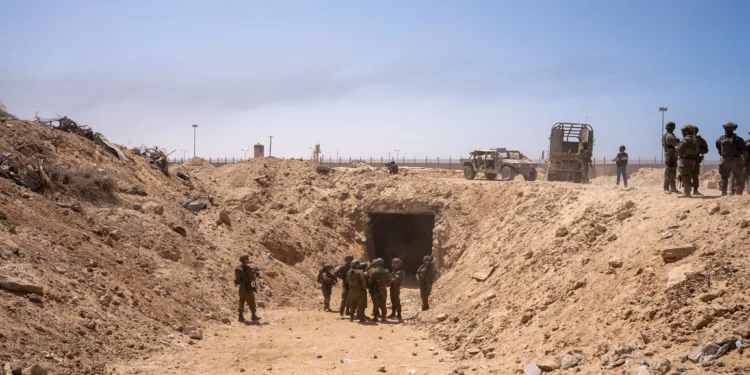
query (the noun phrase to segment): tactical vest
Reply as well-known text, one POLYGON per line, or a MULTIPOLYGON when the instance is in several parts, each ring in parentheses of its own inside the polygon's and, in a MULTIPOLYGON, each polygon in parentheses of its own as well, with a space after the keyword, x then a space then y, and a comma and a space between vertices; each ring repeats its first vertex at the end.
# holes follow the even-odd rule
POLYGON ((390 279, 390 275, 388 271, 383 268, 380 268, 375 271, 376 273, 374 276, 374 282, 373 289, 384 289, 388 286, 390 279))
POLYGON ((671 135, 674 136, 672 133, 665 133, 662 138, 662 145, 664 150, 667 151, 674 150, 674 146, 667 143, 666 138, 671 135))
POLYGON ((355 269, 353 269, 348 272, 347 277, 348 284, 352 287, 356 288, 361 287, 360 283, 360 279, 358 275, 357 274, 355 269))
POLYGON ((693 135, 689 135, 684 137, 682 141, 682 145, 680 146, 680 150, 683 158, 688 159, 697 159, 699 152, 699 144, 693 135))
POLYGON ((723 135, 719 138, 718 142, 720 150, 720 154, 722 158, 726 158, 742 156, 740 154, 740 150, 737 150, 735 143, 734 135, 723 135))

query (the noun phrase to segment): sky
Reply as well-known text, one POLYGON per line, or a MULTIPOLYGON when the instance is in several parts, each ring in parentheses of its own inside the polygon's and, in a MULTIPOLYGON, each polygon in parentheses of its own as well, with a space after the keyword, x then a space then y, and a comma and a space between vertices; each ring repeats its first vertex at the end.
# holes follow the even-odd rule
POLYGON ((654 159, 661 153, 661 106, 667 106, 666 121, 697 125, 712 147, 707 159, 719 159, 713 144, 728 120, 739 124, 738 134, 746 138, 750 129, 750 23, 750 2, 739 0, 697 1, 693 0, 445 1, 243 1, 135 0, 126 2, 74 0, 0 0, 0 46, 0 103, 22 118, 67 116, 104 134, 110 141, 129 146, 149 145, 177 151, 171 156, 193 155, 193 124, 198 124, 195 153, 202 157, 240 157, 257 142, 268 146, 268 135, 273 135, 273 156, 308 157, 312 146, 320 142, 324 158, 386 157, 398 150, 402 158, 462 157, 475 148, 508 147, 538 158, 548 147, 549 130, 555 122, 589 122, 595 130, 594 156, 612 158, 623 143, 632 158, 654 159))

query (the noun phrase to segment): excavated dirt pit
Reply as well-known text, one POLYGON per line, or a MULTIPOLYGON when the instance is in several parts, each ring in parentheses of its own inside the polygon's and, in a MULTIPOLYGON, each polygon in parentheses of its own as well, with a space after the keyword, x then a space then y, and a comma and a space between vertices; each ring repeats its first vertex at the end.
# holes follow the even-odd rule
POLYGON ((435 224, 435 216, 430 214, 404 214, 370 213, 368 218, 372 224, 367 234, 371 237, 372 241, 368 241, 371 247, 367 252, 374 254, 374 258, 383 258, 388 268, 393 258, 400 258, 403 262, 403 269, 410 274, 414 273, 422 263, 422 257, 432 254, 433 232, 435 224))

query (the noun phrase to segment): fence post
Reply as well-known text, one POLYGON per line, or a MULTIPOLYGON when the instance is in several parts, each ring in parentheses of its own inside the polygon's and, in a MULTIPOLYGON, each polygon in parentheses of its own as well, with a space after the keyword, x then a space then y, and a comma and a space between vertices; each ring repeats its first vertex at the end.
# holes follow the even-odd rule
POLYGON ((440 166, 440 159, 441 158, 437 157, 437 167, 439 170, 440 166))
POLYGON ((428 165, 428 159, 429 158, 425 157, 425 167, 429 166, 428 165))
POLYGON ((370 159, 370 165, 372 165, 373 160, 371 156, 370 159))
POLYGON ((449 162, 448 169, 452 169, 452 157, 453 156, 449 157, 449 162))
POLYGON ((349 159, 349 164, 353 163, 352 162, 351 156, 349 159))
POLYGON ((380 164, 381 168, 383 165, 383 157, 381 157, 380 164))

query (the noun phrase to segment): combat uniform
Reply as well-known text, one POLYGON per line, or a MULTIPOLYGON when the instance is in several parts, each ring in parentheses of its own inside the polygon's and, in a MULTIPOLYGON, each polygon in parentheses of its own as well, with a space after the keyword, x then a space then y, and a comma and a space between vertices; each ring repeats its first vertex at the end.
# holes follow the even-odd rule
POLYGON ((750 177, 750 140, 749 138, 746 142, 745 164, 745 176, 746 188, 748 192, 749 194, 750 192, 750 184, 748 184, 748 180, 750 177))
POLYGON ((683 129, 683 138, 679 144, 675 147, 675 150, 679 160, 679 169, 682 181, 684 196, 689 197, 691 196, 692 186, 692 180, 694 172, 698 165, 699 148, 699 144, 692 132, 693 130, 686 125, 683 129))
POLYGON ((618 153, 615 159, 616 163, 617 173, 616 181, 616 185, 620 185, 620 178, 622 177, 625 187, 627 187, 627 176, 628 154, 623 151, 618 153))
POLYGON ((419 283, 420 288, 420 292, 422 303, 422 310, 429 310, 429 297, 431 293, 432 285, 436 278, 437 274, 437 270, 431 261, 428 265, 422 264, 417 272, 417 279, 419 283))
POLYGON ((349 320, 353 320, 355 312, 361 323, 364 322, 364 316, 367 305, 367 280, 363 270, 359 269, 351 269, 347 276, 347 281, 350 287, 349 296, 349 308, 352 314, 349 320))
POLYGON ((664 151, 665 172, 664 181, 664 188, 665 192, 679 192, 676 187, 677 157, 675 147, 679 143, 679 139, 675 137, 672 131, 668 131, 662 138, 662 144, 664 151))
POLYGON ((398 317, 398 319, 401 319, 402 307, 401 308, 400 294, 401 284, 402 286, 405 277, 405 273, 402 269, 397 269, 392 272, 390 276, 389 290, 390 294, 390 298, 392 306, 392 314, 388 317, 398 317))
POLYGON ((338 279, 342 280, 342 284, 341 301, 340 306, 339 313, 342 317, 345 314, 350 316, 349 303, 348 299, 350 288, 347 279, 347 275, 351 268, 348 264, 344 264, 337 267, 334 274, 338 279))
MULTIPOLYGON (((708 145, 705 139, 700 136, 696 134, 695 137, 699 147, 696 169, 694 167, 691 183, 693 187, 693 194, 699 194, 698 188, 699 190, 700 183, 699 179, 700 175, 701 165, 704 160, 704 155, 708 153, 709 151, 708 145)), ((699 131, 696 127, 696 133, 699 131)))
POLYGON ((370 270, 369 279, 369 286, 372 292, 373 310, 373 317, 376 321, 380 316, 384 321, 386 318, 387 310, 386 306, 387 300, 388 285, 390 280, 390 275, 388 271, 380 265, 378 267, 370 270))
MULTIPOLYGON (((716 146, 721 156, 720 169, 721 181, 719 185, 722 195, 726 195, 730 174, 732 178, 732 189, 731 193, 741 195, 744 189, 744 166, 743 157, 746 151, 746 146, 745 141, 734 133, 734 129, 736 129, 736 125, 735 125, 716 141, 716 146)), ((727 129, 726 123, 724 128, 727 129)))
POLYGON ((335 276, 325 269, 321 269, 318 276, 318 281, 321 285, 321 287, 324 299, 324 307, 325 311, 331 311, 330 307, 330 303, 333 285, 338 281, 335 276))
POLYGON ((256 318, 256 304, 254 296, 254 292, 257 290, 256 283, 256 271, 251 267, 247 265, 240 265, 237 269, 235 273, 238 277, 239 293, 239 312, 240 320, 244 320, 243 315, 244 306, 247 303, 254 319, 256 318))
POLYGON ((582 166, 582 178, 581 182, 587 185, 590 181, 588 175, 590 166, 592 162, 592 158, 593 156, 591 151, 587 148, 580 148, 579 155, 582 166))

